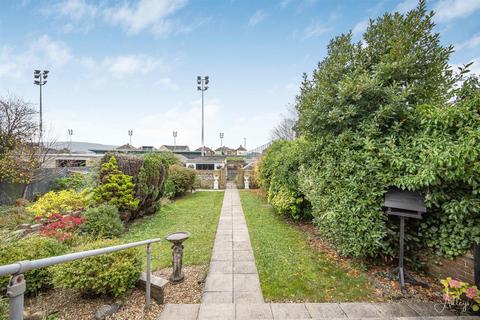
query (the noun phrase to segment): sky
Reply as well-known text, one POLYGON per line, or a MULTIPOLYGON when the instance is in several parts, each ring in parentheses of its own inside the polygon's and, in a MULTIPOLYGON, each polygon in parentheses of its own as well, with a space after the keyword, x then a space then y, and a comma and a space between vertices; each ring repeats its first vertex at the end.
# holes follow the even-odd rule
MULTIPOLYGON (((50 140, 64 141, 68 139, 67 130, 73 129, 72 140, 119 145, 129 142, 128 130, 133 130, 132 143, 136 146, 146 145, 158 147, 163 144, 173 144, 172 131, 178 131, 177 145, 186 144, 195 149, 201 145, 201 94, 196 87, 196 76, 210 76, 210 87, 205 93, 205 145, 216 148, 220 145, 219 133, 224 132, 224 146, 237 147, 246 140, 248 150, 269 142, 271 130, 293 104, 304 72, 309 74, 324 57, 329 39, 352 30, 354 39, 359 41, 369 21, 387 11, 405 12, 417 5, 415 0, 394 1, 344 0, 235 0, 220 1, 198 0, 128 0, 120 1, 98 0, 0 0, 0 96, 16 95, 38 107, 39 87, 33 84, 33 69, 50 70, 48 82, 43 89, 43 104, 46 135, 50 140)), ((480 75, 480 0, 429 0, 426 5, 437 12, 435 19, 442 43, 454 45, 456 50, 450 60, 455 67, 475 60, 472 70, 480 75)))

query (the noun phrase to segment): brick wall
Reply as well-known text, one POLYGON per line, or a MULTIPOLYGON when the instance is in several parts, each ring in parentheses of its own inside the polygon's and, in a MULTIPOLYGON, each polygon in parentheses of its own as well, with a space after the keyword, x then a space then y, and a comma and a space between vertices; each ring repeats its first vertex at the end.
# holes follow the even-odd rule
POLYGON ((224 189, 226 185, 226 176, 225 169, 222 169, 218 170, 197 170, 196 173, 200 181, 200 188, 205 189, 213 189, 214 179, 214 175, 218 175, 219 177, 219 189, 224 189))
POLYGON ((427 263, 428 272, 439 278, 444 278, 449 277, 456 278, 474 285, 474 259, 473 254, 469 252, 463 256, 461 256, 453 260, 445 259, 441 259, 427 263))

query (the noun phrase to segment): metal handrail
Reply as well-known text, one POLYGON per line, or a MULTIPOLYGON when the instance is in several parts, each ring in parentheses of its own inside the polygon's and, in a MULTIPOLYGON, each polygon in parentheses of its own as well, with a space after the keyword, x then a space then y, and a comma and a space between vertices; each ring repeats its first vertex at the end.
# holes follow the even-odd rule
POLYGON ((114 246, 56 256, 30 261, 21 261, 6 265, 0 266, 0 276, 13 275, 7 287, 7 295, 9 299, 9 320, 23 320, 24 298, 24 294, 26 287, 25 279, 23 274, 28 271, 36 269, 64 263, 71 261, 90 257, 114 252, 140 246, 146 245, 147 252, 146 279, 146 293, 145 308, 148 309, 150 304, 150 291, 151 283, 150 279, 151 273, 151 250, 150 245, 161 241, 161 238, 156 238, 137 242, 114 246))

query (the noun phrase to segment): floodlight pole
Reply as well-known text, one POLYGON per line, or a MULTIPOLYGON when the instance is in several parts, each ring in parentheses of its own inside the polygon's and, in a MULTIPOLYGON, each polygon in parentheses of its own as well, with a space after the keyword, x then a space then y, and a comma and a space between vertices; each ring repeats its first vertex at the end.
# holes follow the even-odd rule
POLYGON ((39 136, 40 144, 43 145, 43 115, 42 96, 42 88, 47 82, 47 80, 49 72, 48 70, 40 70, 36 69, 38 70, 34 70, 34 84, 39 86, 39 136))
POLYGON ((222 131, 219 136, 220 136, 221 144, 221 153, 223 156, 223 142, 224 134, 222 131))
POLYGON ((244 146, 243 146, 246 150, 246 137, 242 138, 244 139, 244 146))
POLYGON ((177 150, 176 149, 176 138, 178 133, 177 131, 173 131, 174 142, 174 146, 173 151, 177 150))
POLYGON ((129 145, 132 145, 132 140, 133 130, 128 130, 129 140, 129 145))
POLYGON ((208 88, 209 80, 209 76, 197 76, 197 90, 201 91, 202 93, 202 124, 201 133, 202 153, 201 151, 202 156, 205 156, 205 152, 204 133, 204 93, 208 88))

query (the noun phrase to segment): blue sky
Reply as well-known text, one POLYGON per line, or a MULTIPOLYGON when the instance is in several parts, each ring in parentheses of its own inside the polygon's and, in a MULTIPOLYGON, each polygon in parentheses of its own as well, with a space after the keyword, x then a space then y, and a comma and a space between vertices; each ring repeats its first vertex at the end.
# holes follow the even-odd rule
MULTIPOLYGON (((209 75, 212 83, 206 94, 206 145, 216 147, 220 144, 218 133, 225 132, 224 143, 232 147, 243 144, 243 138, 247 137, 247 148, 253 148, 268 141, 271 129, 294 101, 303 72, 310 73, 326 53, 326 45, 333 36, 353 30, 355 39, 359 40, 368 20, 388 11, 406 11, 417 5, 415 0, 396 1, 270 0, 259 1, 239 0, 235 1, 179 0, 100 1, 80 0, 18 1, 0 0, 0 95, 15 94, 33 103, 38 104, 38 87, 33 85, 32 74, 35 68, 50 70, 49 82, 44 89, 44 117, 49 138, 59 140, 67 140, 67 129, 74 129, 73 140, 122 145, 128 141, 127 130, 134 130, 133 145, 173 144, 172 130, 178 131, 177 144, 188 144, 193 148, 200 146, 200 92, 196 91, 196 75, 209 75)), ((430 0, 427 7, 437 11, 436 22, 443 43, 456 45, 456 51, 451 60, 453 66, 477 60, 472 69, 480 74, 480 0, 430 0)))

